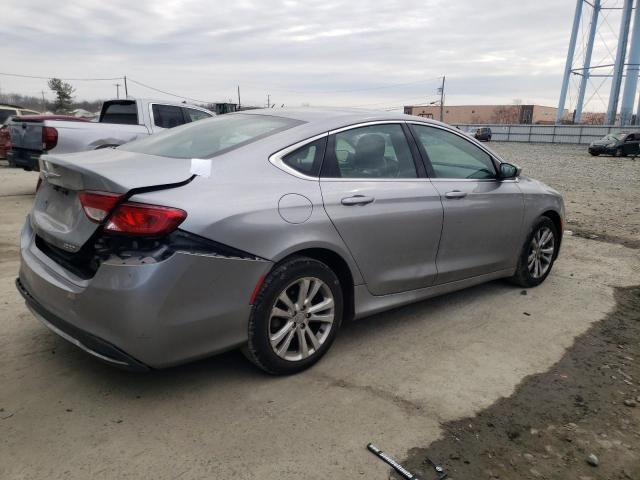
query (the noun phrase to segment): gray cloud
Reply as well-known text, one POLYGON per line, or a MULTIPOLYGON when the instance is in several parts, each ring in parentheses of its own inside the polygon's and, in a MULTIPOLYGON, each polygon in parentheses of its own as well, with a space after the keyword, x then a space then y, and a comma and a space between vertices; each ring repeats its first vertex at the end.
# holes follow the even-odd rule
MULTIPOLYGON (((231 2, 196 0, 62 1, 24 0, 3 5, 3 30, 0 51, 2 71, 72 77, 112 77, 124 74, 161 89, 196 98, 222 100, 235 97, 235 86, 240 83, 244 101, 262 104, 268 92, 277 104, 397 106, 435 99, 439 75, 447 74, 449 103, 509 102, 514 98, 546 104, 556 103, 574 2, 550 0, 532 2, 500 0, 468 1, 425 0, 349 1, 315 0, 238 0, 231 2)), ((78 98, 104 98, 114 96, 113 82, 74 82, 78 98)), ((33 94, 47 88, 44 81, 0 77, 1 90, 33 94)), ((133 84, 129 92, 135 95, 158 96, 133 84)))

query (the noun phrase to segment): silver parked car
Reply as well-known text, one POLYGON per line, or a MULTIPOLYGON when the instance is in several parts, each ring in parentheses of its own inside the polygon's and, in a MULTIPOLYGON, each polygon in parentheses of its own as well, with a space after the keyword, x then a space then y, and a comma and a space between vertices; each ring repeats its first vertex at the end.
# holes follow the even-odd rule
POLYGON ((509 277, 524 287, 538 286, 547 277, 558 254, 563 228, 564 207, 560 194, 540 182, 520 176, 520 170, 464 134, 444 124, 412 116, 360 111, 303 109, 242 112, 199 121, 112 149, 40 158, 40 181, 35 202, 21 234, 21 267, 17 285, 32 312, 52 330, 94 356, 112 364, 135 369, 166 367, 242 346, 248 358, 265 371, 276 374, 294 373, 310 366, 329 350, 342 322, 495 279, 509 277))

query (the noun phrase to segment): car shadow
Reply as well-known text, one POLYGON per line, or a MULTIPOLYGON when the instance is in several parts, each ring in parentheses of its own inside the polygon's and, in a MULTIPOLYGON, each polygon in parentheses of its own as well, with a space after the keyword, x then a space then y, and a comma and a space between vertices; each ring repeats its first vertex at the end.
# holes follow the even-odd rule
MULTIPOLYGON (((58 360, 63 362, 67 374, 71 371, 78 376, 79 384, 96 384, 94 388, 99 388, 112 395, 118 395, 128 398, 158 397, 173 392, 241 383, 258 384, 274 381, 275 378, 285 382, 291 377, 273 377, 262 372, 250 363, 238 349, 211 357, 170 368, 142 373, 137 373, 118 369, 94 359, 62 339, 57 339, 56 346, 58 360)), ((371 316, 365 319, 346 322, 342 327, 334 345, 328 355, 348 355, 350 344, 374 341, 371 349, 375 349, 375 341, 394 331, 399 322, 410 325, 422 321, 432 315, 439 315, 451 307, 452 303, 469 305, 486 302, 488 298, 502 295, 519 289, 503 281, 495 281, 401 307, 371 316)))

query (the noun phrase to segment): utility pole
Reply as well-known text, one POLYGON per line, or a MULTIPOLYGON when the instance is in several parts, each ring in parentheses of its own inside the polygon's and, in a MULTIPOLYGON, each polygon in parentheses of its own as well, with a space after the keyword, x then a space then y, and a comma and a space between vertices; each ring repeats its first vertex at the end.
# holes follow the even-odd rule
POLYGON ((46 107, 45 93, 43 89, 41 92, 42 96, 43 108, 43 113, 46 112, 47 108, 46 107))
POLYGON ((267 108, 270 108, 270 94, 267 94, 267 108))
POLYGON ((237 88, 238 104, 238 110, 242 109, 241 108, 241 104, 240 89, 239 85, 238 84, 237 88))
POLYGON ((128 94, 127 79, 126 75, 124 75, 124 84, 125 94, 125 98, 128 98, 128 94))
POLYGON ((120 83, 117 83, 113 85, 116 86, 117 92, 117 99, 119 99, 119 89, 121 85, 120 83))
POLYGON ((440 121, 444 121, 444 98, 445 80, 445 76, 442 77, 442 82, 441 86, 438 90, 440 94, 440 121))

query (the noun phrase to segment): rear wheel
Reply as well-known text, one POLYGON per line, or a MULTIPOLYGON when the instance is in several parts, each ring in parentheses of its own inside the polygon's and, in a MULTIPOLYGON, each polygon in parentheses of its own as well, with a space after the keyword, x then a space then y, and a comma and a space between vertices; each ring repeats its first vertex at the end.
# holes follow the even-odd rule
POLYGON ((559 242, 557 229, 553 221, 544 215, 538 219, 527 238, 523 247, 516 272, 512 279, 517 284, 524 287, 533 287, 539 285, 546 279, 550 272, 556 257, 559 242))
POLYGON ((620 147, 615 150, 614 155, 616 157, 620 157, 624 156, 624 153, 622 147, 620 147))
POLYGON ((599 156, 599 154, 601 153, 597 152, 590 151, 590 153, 589 151, 590 155, 595 156, 599 156))
POLYGON ((293 374, 308 368, 319 360, 330 347, 334 340, 341 323, 343 311, 343 298, 339 280, 333 271, 323 263, 307 257, 294 257, 276 266, 266 279, 254 303, 249 323, 249 337, 248 344, 244 352, 248 359, 264 371, 273 375, 293 374))

